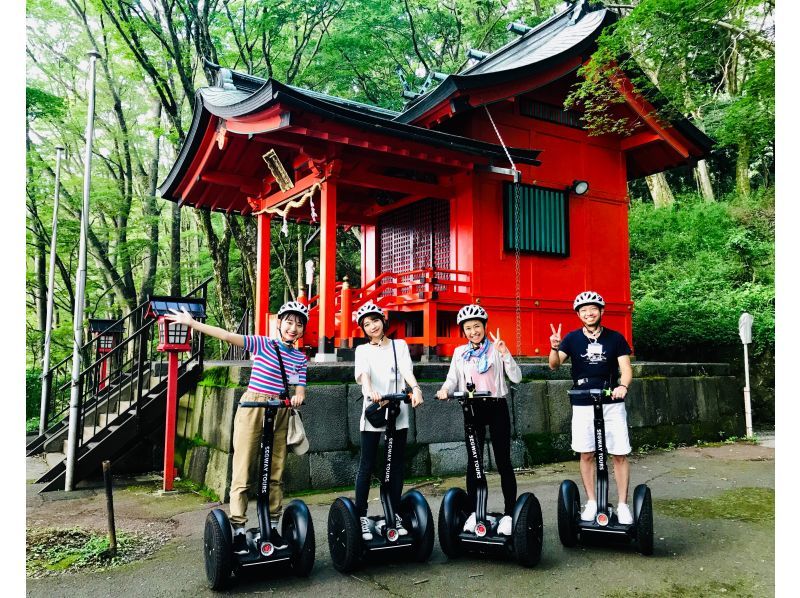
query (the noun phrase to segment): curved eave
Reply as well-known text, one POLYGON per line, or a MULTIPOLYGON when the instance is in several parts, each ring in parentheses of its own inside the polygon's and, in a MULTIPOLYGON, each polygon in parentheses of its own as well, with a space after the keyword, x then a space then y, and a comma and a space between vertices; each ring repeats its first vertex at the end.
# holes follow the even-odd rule
MULTIPOLYGON (((405 111, 394 119, 399 122, 412 123, 419 120, 456 95, 475 88, 486 88, 538 75, 576 56, 581 56, 582 60, 587 58, 602 30, 616 20, 616 15, 606 10, 598 25, 589 31, 583 38, 564 50, 541 60, 517 67, 490 72, 473 74, 450 75, 436 88, 418 100, 405 111)), ((508 52, 521 42, 524 37, 502 48, 498 51, 508 52)), ((535 31, 525 34, 532 35, 535 31)))
MULTIPOLYGON (((269 108, 274 104, 279 103, 318 115, 330 120, 358 128, 370 128, 374 131, 408 140, 448 149, 463 154, 476 155, 492 160, 507 161, 501 146, 438 131, 434 131, 353 110, 338 104, 312 97, 286 85, 270 80, 258 90, 238 101, 215 103, 211 100, 237 95, 218 88, 206 88, 196 93, 192 124, 179 154, 171 170, 158 189, 163 198, 176 202, 175 191, 185 177, 198 150, 212 117, 225 119, 251 116, 269 108)), ((538 158, 540 151, 516 148, 507 148, 513 159, 519 163, 537 166, 541 164, 538 158)))

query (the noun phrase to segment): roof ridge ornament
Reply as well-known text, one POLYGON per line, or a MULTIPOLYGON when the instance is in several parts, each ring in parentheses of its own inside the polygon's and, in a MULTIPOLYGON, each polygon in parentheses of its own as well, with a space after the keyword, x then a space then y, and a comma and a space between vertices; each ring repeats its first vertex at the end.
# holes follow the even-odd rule
POLYGON ((233 77, 231 69, 220 67, 217 73, 216 81, 215 82, 215 86, 221 88, 225 90, 235 90, 237 89, 233 81, 233 77))
POLYGON ((522 22, 511 22, 507 25, 506 30, 522 36, 524 35, 533 29, 533 27, 531 27, 522 22))
POLYGON ((577 0, 572 10, 572 14, 569 20, 571 25, 577 23, 584 15, 587 11, 587 4, 586 0, 577 0))
POLYGON ((490 53, 479 50, 470 48, 467 52, 467 57, 475 60, 480 61, 487 57, 490 53))

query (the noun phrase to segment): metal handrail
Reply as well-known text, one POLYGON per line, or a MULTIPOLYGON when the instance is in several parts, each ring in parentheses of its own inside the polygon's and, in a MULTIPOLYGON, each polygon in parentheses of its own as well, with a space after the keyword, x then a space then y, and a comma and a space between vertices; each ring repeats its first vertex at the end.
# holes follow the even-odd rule
MULTIPOLYGON (((239 347, 230 343, 223 359, 226 360, 250 360, 250 352, 243 347, 239 347)), ((245 335, 249 334, 250 326, 250 308, 248 307, 245 311, 235 331, 236 334, 245 335)))
MULTIPOLYGON (((87 356, 88 365, 81 371, 79 379, 79 423, 84 423, 86 416, 92 417, 92 435, 111 421, 112 410, 117 415, 122 412, 122 403, 134 404, 150 390, 145 384, 145 377, 150 381, 154 371, 161 372, 163 368, 163 355, 155 350, 158 335, 149 334, 157 320, 144 317, 150 301, 146 301, 112 326, 123 324, 127 327, 129 323, 135 331, 116 345, 110 352, 92 360, 87 356), (105 421, 100 427, 100 412, 104 407, 105 421), (106 373, 102 374, 103 364, 107 364, 106 373)), ((72 381, 71 366, 66 365, 73 359, 69 357, 57 364, 45 374, 43 383, 47 385, 45 434, 53 433, 68 415, 72 381)), ((193 335, 191 355, 181 362, 182 367, 196 359, 202 364, 204 339, 202 334, 193 335)), ((207 297, 207 287, 213 278, 209 277, 186 295, 207 297)), ((81 348, 87 352, 97 340, 96 336, 81 348)), ((88 355, 97 355, 96 350, 88 355)), ((79 447, 83 440, 82 432, 79 447)))

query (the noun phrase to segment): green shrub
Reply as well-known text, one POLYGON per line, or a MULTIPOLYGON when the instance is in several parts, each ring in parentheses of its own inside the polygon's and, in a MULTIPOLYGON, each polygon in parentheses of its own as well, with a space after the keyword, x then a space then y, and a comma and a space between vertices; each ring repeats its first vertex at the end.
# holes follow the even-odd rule
POLYGON ((41 394, 42 390, 41 369, 30 368, 26 370, 26 420, 36 417, 38 418, 40 414, 41 394))

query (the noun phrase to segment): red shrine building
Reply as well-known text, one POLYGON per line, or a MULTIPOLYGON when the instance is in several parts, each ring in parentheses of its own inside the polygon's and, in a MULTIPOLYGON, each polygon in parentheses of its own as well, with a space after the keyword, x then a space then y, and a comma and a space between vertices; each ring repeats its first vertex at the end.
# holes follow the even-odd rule
POLYGON ((192 125, 182 150, 160 190, 162 196, 183 206, 257 217, 258 280, 255 313, 257 334, 269 331, 269 251, 272 218, 319 223, 320 257, 318 295, 307 298, 311 315, 304 342, 321 362, 336 359, 336 350, 351 347, 362 335, 351 316, 365 301, 373 300, 389 311, 391 331, 424 357, 449 356, 462 339, 454 317, 462 305, 477 301, 489 311, 492 331, 499 327, 511 350, 528 356, 547 355, 551 323, 570 329, 576 322, 571 301, 580 290, 594 289, 606 298, 605 322, 632 342, 627 181, 699 160, 709 152, 712 142, 685 118, 668 122, 655 118, 654 100, 639 96, 624 75, 613 79, 623 101, 612 109, 638 125, 629 135, 590 136, 582 126, 580 112, 563 109, 564 100, 577 79, 576 70, 590 58, 602 29, 617 18, 609 10, 580 1, 532 29, 520 26, 514 40, 490 54, 472 52, 476 59, 462 72, 445 76, 435 88, 412 99, 401 113, 220 68, 215 85, 197 90, 192 125), (336 280, 336 229, 342 226, 361 226, 363 241, 360 282, 336 280), (290 181, 276 180, 275 161, 290 181))

